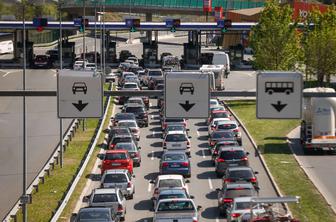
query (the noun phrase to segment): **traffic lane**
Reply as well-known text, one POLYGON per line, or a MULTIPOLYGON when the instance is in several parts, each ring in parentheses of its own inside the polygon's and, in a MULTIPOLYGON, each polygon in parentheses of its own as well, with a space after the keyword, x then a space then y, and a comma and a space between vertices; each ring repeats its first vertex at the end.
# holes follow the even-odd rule
POLYGON ((256 88, 256 72, 254 71, 231 71, 227 79, 225 79, 225 90, 255 90, 256 88))
POLYGON ((336 169, 335 156, 333 155, 320 153, 315 155, 305 155, 302 148, 300 141, 298 138, 299 136, 295 139, 291 139, 290 145, 292 148, 298 159, 301 163, 301 167, 305 170, 311 179, 323 195, 331 205, 336 210, 336 188, 335 183, 336 169))
MULTIPOLYGON (((0 153, 0 161, 1 165, 0 172, 0 192, 2 192, 2 198, 0 198, 0 216, 2 219, 18 199, 22 191, 22 151, 22 98, 18 97, 0 97, 0 142, 1 146, 0 153)), ((59 123, 57 116, 57 110, 56 97, 26 97, 27 109, 27 132, 28 184, 30 184, 50 156, 53 151, 56 147, 58 143, 59 123)), ((34 89, 56 89, 56 79, 52 73, 46 73, 27 71, 27 88, 34 89)), ((21 70, 4 77, 0 77, 0 90, 12 90, 21 89, 21 70)), ((63 129, 67 129, 70 124, 71 120, 64 120, 63 129)))

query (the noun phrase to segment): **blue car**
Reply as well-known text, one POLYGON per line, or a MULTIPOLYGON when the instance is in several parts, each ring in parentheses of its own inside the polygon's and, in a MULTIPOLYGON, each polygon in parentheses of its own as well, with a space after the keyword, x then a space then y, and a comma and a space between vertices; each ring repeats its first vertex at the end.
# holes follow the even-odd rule
POLYGON ((164 152, 160 161, 160 173, 163 174, 176 174, 181 175, 185 177, 190 177, 191 175, 191 168, 190 161, 185 153, 186 152, 178 151, 167 151, 165 152, 164 152))

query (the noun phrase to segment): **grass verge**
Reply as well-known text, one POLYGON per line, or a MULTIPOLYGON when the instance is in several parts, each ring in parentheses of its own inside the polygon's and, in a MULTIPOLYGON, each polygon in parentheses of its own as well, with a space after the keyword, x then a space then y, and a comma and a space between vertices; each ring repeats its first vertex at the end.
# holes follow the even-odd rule
POLYGON ((249 131, 262 152, 268 166, 276 182, 284 195, 291 195, 300 196, 301 200, 299 204, 289 204, 290 208, 295 217, 306 222, 329 222, 336 221, 336 217, 320 193, 316 189, 297 163, 290 150, 286 142, 286 135, 294 128, 299 125, 299 120, 262 120, 256 119, 256 106, 255 101, 229 101, 228 104, 239 117, 249 131))
MULTIPOLYGON (((39 185, 39 192, 33 192, 33 203, 28 205, 28 221, 41 222, 49 221, 52 216, 52 212, 56 210, 58 203, 62 198, 68 187, 70 182, 75 174, 77 169, 87 150, 89 143, 94 135, 95 130, 98 124, 98 119, 86 119, 86 129, 83 133, 82 127, 79 127, 72 141, 71 141, 64 154, 64 164, 62 169, 59 165, 55 165, 55 169, 51 171, 51 177, 45 176, 45 183, 39 185)), ((21 211, 17 214, 18 221, 22 221, 22 214, 21 211)), ((104 85, 104 90, 108 90, 109 83, 104 85)), ((104 124, 104 128, 108 124, 109 118, 107 118, 104 124)), ((102 141, 103 133, 100 136, 98 144, 102 141)), ((109 108, 110 114, 106 114, 111 116, 111 105, 109 108)), ((104 96, 104 103, 106 99, 104 96)))

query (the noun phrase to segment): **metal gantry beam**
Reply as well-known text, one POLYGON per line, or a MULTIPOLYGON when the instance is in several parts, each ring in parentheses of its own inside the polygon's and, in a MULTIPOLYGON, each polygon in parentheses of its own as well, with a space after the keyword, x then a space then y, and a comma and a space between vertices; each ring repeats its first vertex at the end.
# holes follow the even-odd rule
MULTIPOLYGON (((30 97, 53 97, 57 96, 57 91, 30 91, 17 90, 13 91, 0 91, 0 97, 21 97, 25 96, 30 97)), ((128 91, 104 91, 104 96, 126 96, 133 97, 140 96, 146 96, 157 97, 164 96, 164 91, 160 90, 150 90, 132 91, 128 91)), ((210 91, 211 96, 218 97, 256 97, 256 91, 210 91)), ((336 97, 336 92, 303 92, 303 97, 336 97)))

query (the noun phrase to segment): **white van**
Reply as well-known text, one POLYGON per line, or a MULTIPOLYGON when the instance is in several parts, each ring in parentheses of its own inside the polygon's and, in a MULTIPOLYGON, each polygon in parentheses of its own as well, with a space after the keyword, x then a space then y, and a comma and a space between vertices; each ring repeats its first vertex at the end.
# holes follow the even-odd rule
POLYGON ((213 56, 212 63, 214 65, 224 65, 225 67, 225 71, 226 77, 230 72, 230 64, 229 55, 227 53, 223 52, 213 52, 213 56))
POLYGON ((9 41, 4 41, 0 42, 0 54, 11 53, 13 53, 14 49, 13 42, 12 40, 7 40, 9 41))
POLYGON ((212 90, 223 90, 225 89, 224 82, 226 67, 223 65, 202 65, 202 68, 201 66, 200 71, 205 72, 209 72, 213 74, 210 77, 211 81, 210 85, 212 90))

